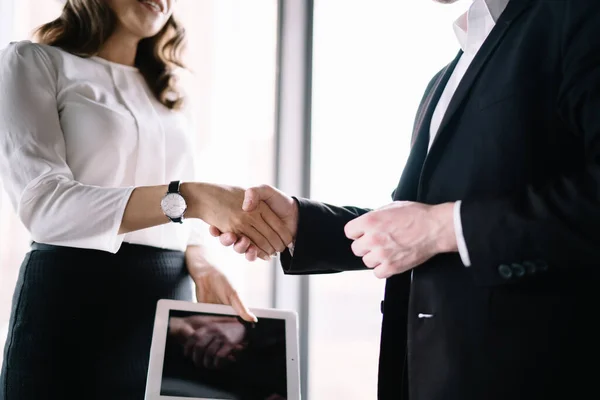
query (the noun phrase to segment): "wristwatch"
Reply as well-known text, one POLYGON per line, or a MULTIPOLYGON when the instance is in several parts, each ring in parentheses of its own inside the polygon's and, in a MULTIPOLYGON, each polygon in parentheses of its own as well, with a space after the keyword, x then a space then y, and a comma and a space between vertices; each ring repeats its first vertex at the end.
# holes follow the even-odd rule
POLYGON ((161 203, 161 208, 163 212, 172 222, 179 223, 183 222, 185 212, 187 208, 186 202, 184 198, 180 192, 180 181, 173 181, 169 184, 167 194, 162 198, 161 203))

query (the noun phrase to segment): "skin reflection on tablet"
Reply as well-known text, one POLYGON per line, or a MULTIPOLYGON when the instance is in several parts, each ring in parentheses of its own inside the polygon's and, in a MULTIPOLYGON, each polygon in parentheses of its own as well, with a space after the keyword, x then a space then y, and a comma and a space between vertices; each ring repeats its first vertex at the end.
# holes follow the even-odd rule
POLYGON ((187 317, 171 317, 169 321, 169 334, 176 338, 183 347, 185 357, 190 359, 198 367, 209 369, 222 369, 236 362, 239 354, 247 348, 247 326, 241 323, 236 317, 195 315, 187 317))
MULTIPOLYGON (((162 320, 157 316, 159 330, 166 334, 164 345, 153 348, 160 357, 160 378, 150 373, 149 384, 153 386, 158 378, 160 383, 159 396, 173 396, 187 398, 242 400, 284 400, 289 399, 286 328, 286 320, 280 318, 260 317, 258 323, 248 323, 236 315, 219 314, 217 308, 215 313, 207 313, 179 310, 169 310, 162 320)), ((151 372, 156 369, 151 360, 151 372)), ((293 384, 293 392, 297 392, 297 385, 293 384)), ((289 328, 296 332, 295 324, 289 328)), ((159 359, 153 352, 154 360, 159 359)), ((148 400, 159 400, 154 397, 148 400)), ((296 400, 300 397, 291 396, 296 400)))

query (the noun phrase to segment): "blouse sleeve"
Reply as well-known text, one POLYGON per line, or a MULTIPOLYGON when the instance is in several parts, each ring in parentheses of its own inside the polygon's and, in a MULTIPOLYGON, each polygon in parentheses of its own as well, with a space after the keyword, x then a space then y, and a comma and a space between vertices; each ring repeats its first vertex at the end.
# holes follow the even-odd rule
POLYGON ((86 185, 76 181, 66 161, 65 142, 59 119, 57 100, 57 71, 47 54, 40 46, 26 41, 10 45, 0 53, 0 176, 13 207, 34 241, 56 245, 95 249, 116 253, 124 239, 118 232, 127 203, 134 187, 110 188, 86 185))

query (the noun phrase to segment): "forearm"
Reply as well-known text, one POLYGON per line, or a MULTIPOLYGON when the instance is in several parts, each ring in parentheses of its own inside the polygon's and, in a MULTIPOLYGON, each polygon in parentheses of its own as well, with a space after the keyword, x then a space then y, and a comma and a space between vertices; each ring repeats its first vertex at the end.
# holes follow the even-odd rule
POLYGON ((167 191, 167 185, 143 187, 135 188, 132 193, 125 209, 119 230, 119 234, 123 234, 155 226, 164 224, 169 222, 169 220, 162 211, 160 204, 162 198, 167 191))
MULTIPOLYGON (((164 224, 170 222, 169 218, 164 214, 160 206, 161 201, 168 189, 168 185, 158 185, 160 186, 138 187, 134 189, 128 202, 120 225, 119 234, 123 234, 164 224)), ((209 194, 211 187, 209 184, 194 182, 185 182, 180 184, 180 192, 186 201, 187 207, 185 214, 185 218, 201 218, 202 200, 205 195, 209 194)))
POLYGON ((281 260, 285 274, 306 274, 331 273, 352 270, 358 270, 366 268, 361 258, 355 256, 351 249, 351 240, 346 237, 344 230, 346 223, 371 210, 352 207, 338 207, 305 199, 297 199, 299 208, 298 228, 295 240, 293 258, 288 251, 281 254, 281 260))
MULTIPOLYGON (((167 191, 167 185, 132 188, 108 188, 86 185, 68 179, 72 177, 66 175, 66 179, 48 177, 36 185, 28 185, 24 190, 9 192, 10 198, 20 198, 16 205, 20 219, 30 232, 33 240, 44 243, 84 248, 94 248, 111 252, 117 251, 125 233, 167 223, 169 220, 163 213, 159 203, 167 191)), ((186 215, 190 217, 199 216, 196 205, 202 194, 201 190, 196 194, 188 194, 189 185, 182 184, 182 194, 189 199, 190 207, 186 215)))

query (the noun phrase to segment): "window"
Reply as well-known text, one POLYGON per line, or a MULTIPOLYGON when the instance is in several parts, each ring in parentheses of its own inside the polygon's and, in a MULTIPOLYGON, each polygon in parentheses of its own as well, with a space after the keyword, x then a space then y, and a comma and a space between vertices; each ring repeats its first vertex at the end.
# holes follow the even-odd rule
MULTIPOLYGON (((193 96, 198 129, 198 169, 201 180, 243 186, 274 182, 274 123, 277 40, 277 0, 178 0, 178 15, 188 30, 189 52, 188 62, 195 76, 188 90, 193 96)), ((14 215, 12 208, 3 193, 0 209, 0 352, 3 348, 8 327, 11 299, 19 267, 24 255, 28 249, 28 234, 14 215)), ((213 262, 227 274, 248 304, 254 307, 270 307, 272 303, 273 264, 261 261, 249 265, 244 257, 221 245, 206 232, 208 249, 213 262)), ((28 38, 32 29, 58 16, 63 2, 56 0, 39 2, 35 0, 0 0, 0 43, 2 48, 10 41, 28 38)))
MULTIPOLYGON (((426 86, 435 73, 455 57, 458 47, 451 24, 464 10, 464 5, 442 6, 431 1, 361 0, 316 0, 314 8, 311 197, 332 204, 376 208, 391 202, 390 194, 396 186, 407 158, 415 113, 426 86)), ((359 400, 376 398, 376 389, 381 319, 380 302, 383 298, 384 282, 376 279, 370 271, 310 277, 309 348, 309 398, 359 400)))
MULTIPOLYGON (((274 0, 261 0, 249 2, 245 0, 178 0, 178 14, 188 32, 190 67, 196 76, 192 92, 195 100, 198 144, 198 172, 203 181, 231 184, 246 187, 264 183, 273 185, 275 158, 275 111, 278 1, 274 0)), ((272 303, 273 264, 260 260, 251 264, 231 249, 223 247, 209 234, 206 228, 206 242, 212 259, 219 268, 225 272, 250 306, 257 307, 270 307, 272 303)))

